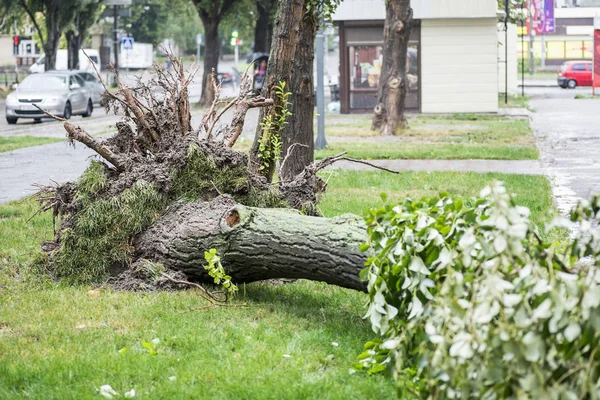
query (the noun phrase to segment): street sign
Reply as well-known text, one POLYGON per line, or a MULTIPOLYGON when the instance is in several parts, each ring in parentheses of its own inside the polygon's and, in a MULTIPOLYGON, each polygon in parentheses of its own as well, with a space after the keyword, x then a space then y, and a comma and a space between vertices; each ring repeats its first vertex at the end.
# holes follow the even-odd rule
POLYGON ((129 50, 133 49, 134 39, 133 37, 124 37, 122 40, 122 45, 124 50, 129 50))
MULTIPOLYGON (((120 18, 127 17, 131 17, 131 9, 129 8, 119 8, 118 11, 118 17, 120 18)), ((114 10, 109 8, 105 8, 105 9, 100 16, 100 18, 113 18, 114 16, 114 10)))
POLYGON ((196 43, 198 46, 202 44, 203 36, 202 34, 197 34, 196 37, 196 43))
POLYGON ((126 5, 130 5, 132 4, 132 0, 104 0, 104 5, 107 6, 113 6, 126 5))

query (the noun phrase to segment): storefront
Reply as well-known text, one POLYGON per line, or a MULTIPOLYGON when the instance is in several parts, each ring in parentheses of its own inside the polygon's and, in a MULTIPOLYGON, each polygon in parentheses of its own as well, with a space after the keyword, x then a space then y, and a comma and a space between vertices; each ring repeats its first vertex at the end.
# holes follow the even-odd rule
MULTIPOLYGON (((416 2, 412 5, 414 17, 407 58, 407 77, 409 88, 405 105, 407 110, 432 113, 477 112, 498 112, 499 66, 499 46, 497 6, 496 0, 429 0, 416 2)), ((342 113, 358 113, 371 112, 376 105, 377 89, 382 64, 385 6, 384 0, 344 0, 334 16, 334 21, 339 28, 340 42, 340 107, 342 113)))
MULTIPOLYGON (((340 77, 342 84, 340 90, 342 113, 357 112, 371 112, 376 105, 377 91, 383 58, 383 21, 341 21, 339 25, 340 39, 340 65, 345 65, 345 68, 340 68, 340 77)), ((406 108, 412 110, 419 111, 420 107, 419 96, 419 59, 420 25, 419 21, 415 21, 411 34, 407 59, 407 79, 409 83, 409 91, 406 98, 406 108)))

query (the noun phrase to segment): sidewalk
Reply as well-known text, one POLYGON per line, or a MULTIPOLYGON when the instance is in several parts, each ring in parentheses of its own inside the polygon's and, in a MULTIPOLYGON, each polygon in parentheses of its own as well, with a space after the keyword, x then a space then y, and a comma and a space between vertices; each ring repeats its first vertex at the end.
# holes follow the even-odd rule
POLYGON ((524 86, 521 79, 518 79, 518 86, 521 87, 523 86, 528 87, 558 87, 558 84, 556 79, 525 79, 524 82, 524 86))
MULTIPOLYGON (((533 175, 544 175, 545 171, 538 160, 368 160, 369 163, 395 171, 443 171, 486 173, 526 174, 533 175)), ((327 169, 337 169, 358 171, 375 170, 377 169, 365 164, 343 160, 336 163, 327 169)))

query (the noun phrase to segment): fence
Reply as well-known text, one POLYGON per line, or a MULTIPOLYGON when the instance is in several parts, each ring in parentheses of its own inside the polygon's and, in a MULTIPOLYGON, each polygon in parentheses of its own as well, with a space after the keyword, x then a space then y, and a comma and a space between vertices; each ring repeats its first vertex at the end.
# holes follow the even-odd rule
POLYGON ((9 70, 7 69, 0 69, 0 87, 9 87, 13 85, 13 84, 17 84, 21 82, 28 74, 28 72, 19 70, 15 71, 14 68, 9 70))

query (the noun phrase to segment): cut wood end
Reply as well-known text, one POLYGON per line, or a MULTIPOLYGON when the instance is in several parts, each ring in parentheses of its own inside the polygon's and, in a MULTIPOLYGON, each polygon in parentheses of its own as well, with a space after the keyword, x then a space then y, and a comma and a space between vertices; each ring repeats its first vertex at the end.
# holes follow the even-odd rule
POLYGON ((236 209, 232 209, 228 214, 226 218, 226 223, 231 229, 240 223, 240 216, 236 209))

